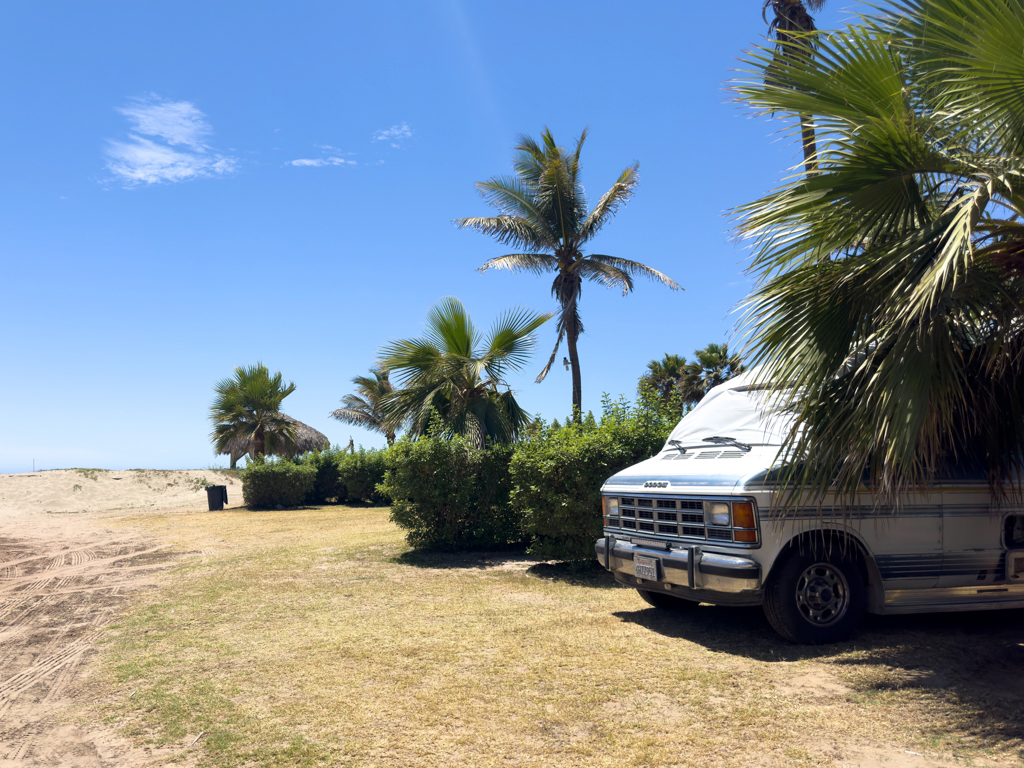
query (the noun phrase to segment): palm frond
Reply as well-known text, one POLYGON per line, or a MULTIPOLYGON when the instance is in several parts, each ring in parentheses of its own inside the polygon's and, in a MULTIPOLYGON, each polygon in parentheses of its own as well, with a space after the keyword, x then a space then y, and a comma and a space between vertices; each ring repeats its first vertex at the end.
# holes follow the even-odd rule
POLYGON ((638 276, 645 277, 654 281, 659 282, 673 290, 685 290, 673 280, 659 271, 638 262, 607 255, 597 254, 591 254, 586 258, 592 262, 608 266, 620 271, 629 277, 638 276))
POLYGON ((553 240, 551 233, 543 231, 548 227, 546 220, 541 222, 542 226, 539 230, 531 221, 521 217, 504 215, 495 217, 473 217, 454 220, 457 227, 464 229, 471 229, 492 237, 502 244, 511 245, 525 249, 539 250, 548 247, 553 240))
POLYGON ((590 213, 585 218, 579 228, 578 240, 582 243, 591 240, 605 224, 616 215, 620 207, 624 206, 633 195, 639 183, 639 163, 635 163, 622 172, 614 184, 601 198, 590 213))
POLYGON ((548 361, 542 370, 535 379, 535 383, 542 383, 548 374, 555 360, 561 344, 565 336, 565 327, 563 323, 559 322, 558 326, 556 339, 554 347, 548 361))
MULTIPOLYGON (((871 19, 847 32, 818 36, 814 60, 781 62, 775 83, 744 81, 736 89, 756 109, 813 115, 822 140, 817 156, 819 176, 787 180, 779 189, 738 211, 740 232, 755 244, 752 268, 759 282, 745 309, 745 325, 752 333, 751 359, 762 364, 765 380, 794 385, 779 391, 800 425, 784 448, 786 467, 780 481, 791 501, 806 488, 819 499, 834 491, 851 498, 862 486, 865 471, 877 499, 894 501, 902 491, 928 482, 941 465, 967 453, 984 460, 994 487, 1014 486, 1024 445, 1024 402, 1009 377, 1020 373, 1021 326, 1020 225, 1010 224, 1021 204, 1014 189, 1024 164, 1015 150, 1022 72, 1018 44, 1014 62, 994 62, 1024 20, 1024 11, 998 0, 899 1, 894 6, 901 14, 871 19)), ((750 60, 756 70, 774 57, 764 49, 750 60)))
POLYGON ((461 302, 456 297, 446 297, 430 309, 427 316, 426 339, 447 355, 465 358, 471 357, 480 340, 480 335, 461 302))
POLYGON ((559 267, 557 258, 548 254, 530 253, 522 253, 520 254, 509 254, 491 259, 477 269, 481 272, 485 272, 489 269, 507 270, 513 272, 529 272, 540 275, 552 271, 557 271, 559 267))
POLYGON ((536 339, 534 332, 554 316, 553 313, 539 314, 523 308, 514 308, 507 311, 495 321, 488 338, 485 342, 485 351, 480 360, 492 380, 501 380, 506 371, 517 371, 523 367, 535 349, 536 339))
POLYGON ((633 290, 633 282, 629 274, 618 268, 601 261, 586 258, 577 262, 573 267, 574 271, 583 279, 594 281, 607 288, 621 288, 623 297, 633 290))

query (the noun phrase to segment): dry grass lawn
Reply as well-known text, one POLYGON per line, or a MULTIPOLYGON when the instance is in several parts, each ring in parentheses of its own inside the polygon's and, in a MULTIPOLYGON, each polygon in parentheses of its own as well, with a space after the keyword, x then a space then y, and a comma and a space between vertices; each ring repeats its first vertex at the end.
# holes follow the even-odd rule
POLYGON ((189 744, 199 735, 200 764, 220 766, 585 766, 937 765, 1024 765, 1024 612, 869 619, 863 632, 850 643, 824 648, 793 647, 774 635, 759 611, 703 607, 683 615, 654 610, 599 570, 579 572, 532 561, 521 553, 460 557, 411 553, 384 508, 329 508, 279 512, 171 513, 124 520, 123 524, 175 543, 183 560, 107 634, 100 650, 104 719, 138 739, 158 744, 189 744))

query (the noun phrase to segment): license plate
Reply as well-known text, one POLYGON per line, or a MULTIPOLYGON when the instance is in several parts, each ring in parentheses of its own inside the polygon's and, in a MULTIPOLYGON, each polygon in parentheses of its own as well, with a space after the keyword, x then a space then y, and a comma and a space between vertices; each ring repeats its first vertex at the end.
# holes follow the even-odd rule
POLYGON ((653 557, 639 556, 635 554, 634 561, 635 577, 654 581, 658 581, 658 559, 653 557))

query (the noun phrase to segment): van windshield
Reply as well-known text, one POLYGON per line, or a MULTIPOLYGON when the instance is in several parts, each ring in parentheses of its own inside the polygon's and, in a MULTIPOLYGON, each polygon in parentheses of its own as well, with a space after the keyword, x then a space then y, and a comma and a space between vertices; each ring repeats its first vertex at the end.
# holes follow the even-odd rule
POLYGON ((781 445, 790 432, 794 422, 792 414, 780 410, 774 402, 779 393, 752 387, 754 371, 749 371, 711 390, 692 411, 683 417, 670 436, 664 450, 714 447, 712 442, 706 442, 705 438, 724 436, 749 445, 781 445))

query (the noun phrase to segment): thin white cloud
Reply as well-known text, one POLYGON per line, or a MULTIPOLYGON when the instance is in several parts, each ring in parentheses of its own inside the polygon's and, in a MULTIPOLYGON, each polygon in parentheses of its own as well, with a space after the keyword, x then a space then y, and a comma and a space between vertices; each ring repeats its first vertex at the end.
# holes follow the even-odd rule
POLYGON ((373 141, 388 141, 394 149, 400 148, 400 142, 411 137, 413 132, 407 123, 403 123, 375 132, 373 136, 373 141))
POLYGON ((332 156, 332 157, 313 159, 298 159, 289 161, 285 164, 289 165, 303 167, 317 167, 347 165, 357 165, 357 161, 332 156))
POLYGON ((224 175, 236 170, 237 162, 235 158, 214 152, 203 140, 213 132, 203 113, 190 102, 164 100, 154 95, 144 99, 137 99, 117 110, 127 117, 132 128, 127 141, 110 140, 106 151, 107 169, 129 186, 167 182, 180 182, 202 177, 224 175))
POLYGON ((203 148, 203 137, 213 132, 205 119, 205 115, 189 102, 173 102, 151 97, 147 99, 136 99, 129 105, 116 110, 128 118, 137 134, 157 137, 172 145, 186 145, 193 148, 203 148))

